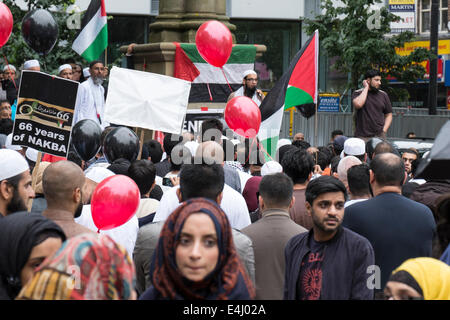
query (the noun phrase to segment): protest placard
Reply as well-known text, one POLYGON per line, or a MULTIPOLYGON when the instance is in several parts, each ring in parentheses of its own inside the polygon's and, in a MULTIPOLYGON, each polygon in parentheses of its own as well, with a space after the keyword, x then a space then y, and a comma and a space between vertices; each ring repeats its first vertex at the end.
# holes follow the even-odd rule
POLYGON ((127 126, 178 134, 180 135, 186 113, 191 85, 189 81, 181 80, 173 77, 156 74, 148 72, 113 67, 110 74, 108 93, 105 106, 105 120, 111 123, 127 126))
POLYGON ((67 157, 68 152, 78 86, 77 82, 49 75, 42 72, 30 71, 23 71, 20 84, 15 120, 13 130, 12 144, 21 146, 30 147, 42 152, 57 156, 67 157))

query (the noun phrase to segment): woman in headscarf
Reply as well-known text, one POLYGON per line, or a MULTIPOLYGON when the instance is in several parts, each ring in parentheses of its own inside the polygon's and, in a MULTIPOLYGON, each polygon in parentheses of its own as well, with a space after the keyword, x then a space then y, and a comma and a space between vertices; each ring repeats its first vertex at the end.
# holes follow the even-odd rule
POLYGON ((212 201, 201 198, 194 198, 183 203, 169 216, 164 225, 150 267, 150 275, 152 286, 139 298, 143 300, 153 300, 164 299, 171 300, 186 299, 233 300, 238 299, 245 300, 255 298, 255 290, 251 281, 239 259, 233 242, 230 224, 224 212, 212 201))
POLYGON ((50 257, 37 269, 33 278, 22 290, 17 297, 18 300, 123 300, 136 299, 135 286, 135 272, 134 265, 125 248, 115 242, 107 235, 99 235, 86 233, 68 239, 54 256, 50 257))
POLYGON ((19 212, 4 217, 0 222, 0 299, 5 300, 14 299, 20 291, 23 285, 26 285, 33 275, 34 269, 40 265, 46 258, 54 254, 61 246, 66 237, 62 229, 52 221, 37 213, 19 212))
POLYGON ((385 295, 387 299, 402 300, 450 300, 450 267, 446 264, 434 258, 422 257, 407 260, 395 270, 391 274, 390 278, 385 287, 385 295))

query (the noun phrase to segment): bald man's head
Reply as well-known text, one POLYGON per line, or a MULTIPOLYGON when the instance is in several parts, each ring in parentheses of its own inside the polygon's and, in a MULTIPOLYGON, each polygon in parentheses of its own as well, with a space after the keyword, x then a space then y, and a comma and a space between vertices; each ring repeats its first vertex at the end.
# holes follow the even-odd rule
POLYGON ((371 162, 370 167, 374 175, 375 181, 381 186, 402 186, 404 182, 405 178, 405 168, 404 163, 400 157, 392 153, 383 153, 375 156, 371 162))
POLYGON ((362 162, 357 157, 353 156, 347 156, 340 160, 337 169, 339 181, 340 179, 344 184, 344 185, 348 186, 347 173, 350 168, 356 165, 360 165, 362 162))
POLYGON ((85 178, 83 172, 79 166, 70 161, 58 161, 48 166, 44 171, 42 180, 44 195, 47 201, 49 208, 53 206, 57 206, 65 208, 69 205, 73 205, 74 200, 73 195, 77 188, 82 189, 85 181, 85 178))
POLYGON ((208 164, 216 163, 217 164, 223 164, 224 160, 224 152, 222 146, 216 142, 212 141, 208 141, 200 144, 197 149, 195 157, 197 158, 195 159, 202 159, 202 161, 208 164))

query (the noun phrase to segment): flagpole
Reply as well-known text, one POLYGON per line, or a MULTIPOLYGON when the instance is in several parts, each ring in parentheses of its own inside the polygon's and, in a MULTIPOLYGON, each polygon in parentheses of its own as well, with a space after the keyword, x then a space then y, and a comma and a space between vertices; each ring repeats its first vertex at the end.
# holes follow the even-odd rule
POLYGON ((316 64, 315 69, 316 67, 315 94, 315 119, 314 138, 315 146, 319 146, 318 139, 318 129, 318 108, 319 100, 318 87, 319 67, 319 31, 315 29, 315 39, 316 45, 315 43, 316 53, 315 62, 316 64))

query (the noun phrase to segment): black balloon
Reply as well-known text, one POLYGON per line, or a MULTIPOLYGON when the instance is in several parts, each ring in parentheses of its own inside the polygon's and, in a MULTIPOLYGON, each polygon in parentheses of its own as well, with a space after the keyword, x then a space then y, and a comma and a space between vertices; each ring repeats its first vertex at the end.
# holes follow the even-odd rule
POLYGON ((35 52, 44 55, 49 53, 55 45, 58 38, 58 26, 54 18, 47 10, 41 9, 35 9, 26 14, 22 21, 22 34, 25 41, 35 52))
POLYGON ((116 159, 122 158, 126 159, 131 162, 137 159, 139 151, 140 145, 139 140, 135 133, 131 130, 126 127, 117 127, 107 134, 104 141, 103 146, 103 153, 109 163, 113 163, 116 159))
POLYGON ((87 161, 93 158, 98 152, 101 146, 101 138, 102 130, 99 124, 92 120, 88 119, 85 119, 78 122, 73 126, 72 131, 72 144, 76 152, 83 160, 87 161))

